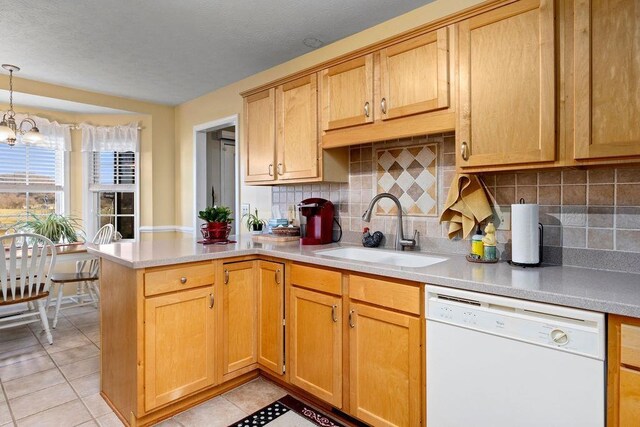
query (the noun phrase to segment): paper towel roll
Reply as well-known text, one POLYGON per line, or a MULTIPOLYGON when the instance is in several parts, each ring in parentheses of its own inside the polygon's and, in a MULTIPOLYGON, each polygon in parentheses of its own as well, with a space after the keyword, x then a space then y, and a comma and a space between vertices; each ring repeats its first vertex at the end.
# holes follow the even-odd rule
POLYGON ((537 264, 540 262, 539 255, 539 230, 538 226, 539 220, 539 206, 536 204, 513 204, 511 213, 512 225, 512 262, 522 264, 537 264))

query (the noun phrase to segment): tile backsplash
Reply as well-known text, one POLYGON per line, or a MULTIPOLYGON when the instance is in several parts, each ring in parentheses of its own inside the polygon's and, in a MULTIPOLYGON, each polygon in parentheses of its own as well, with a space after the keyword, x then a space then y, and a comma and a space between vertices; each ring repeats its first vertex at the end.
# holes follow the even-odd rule
MULTIPOLYGON (((605 269, 640 272, 640 168, 620 168, 590 169, 571 169, 531 172, 484 174, 482 179, 503 210, 522 198, 528 203, 538 203, 540 207, 540 220, 544 225, 545 262, 565 265, 588 266, 605 269)), ((343 241, 359 244, 363 227, 368 226, 372 231, 381 230, 386 236, 385 247, 393 247, 397 221, 395 216, 373 215, 370 223, 366 223, 360 218, 371 199, 378 191, 378 152, 436 143, 435 175, 436 187, 431 195, 436 198, 437 216, 405 216, 403 223, 405 235, 410 236, 416 229, 420 235, 420 249, 424 251, 452 253, 466 253, 469 249, 469 241, 459 239, 451 241, 447 238, 448 224, 440 224, 438 219, 455 173, 455 134, 447 133, 359 145, 350 148, 349 182, 293 185, 272 187, 272 201, 285 214, 290 206, 308 197, 321 197, 333 201, 343 230, 343 241)), ((509 259, 511 233, 507 230, 498 230, 499 249, 505 258, 509 259)))

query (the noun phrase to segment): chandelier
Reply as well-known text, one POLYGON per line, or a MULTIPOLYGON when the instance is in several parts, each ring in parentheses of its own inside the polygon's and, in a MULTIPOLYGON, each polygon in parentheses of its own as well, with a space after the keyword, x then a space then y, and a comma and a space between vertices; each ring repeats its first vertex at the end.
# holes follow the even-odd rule
POLYGON ((10 90, 9 103, 9 110, 4 113, 0 125, 0 142, 5 142, 10 146, 14 146, 18 135, 22 135, 22 140, 28 142, 36 142, 42 140, 42 135, 36 125, 35 121, 28 117, 22 120, 19 125, 16 124, 15 115, 13 108, 13 73, 21 70, 18 66, 7 64, 2 64, 2 68, 9 71, 9 86, 10 90))

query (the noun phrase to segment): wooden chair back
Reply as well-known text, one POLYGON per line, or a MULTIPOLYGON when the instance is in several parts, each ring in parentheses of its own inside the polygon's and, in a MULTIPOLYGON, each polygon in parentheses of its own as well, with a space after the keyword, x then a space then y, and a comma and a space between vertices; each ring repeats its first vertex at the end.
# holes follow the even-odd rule
MULTIPOLYGON (((100 245, 111 243, 113 239, 114 233, 114 228, 113 224, 106 224, 100 228, 92 240, 92 243, 100 245)), ((86 261, 79 262, 76 267, 76 272, 81 272, 85 271, 90 273, 91 276, 97 276, 99 268, 99 258, 93 258, 93 259, 86 261)))
POLYGON ((6 303, 19 302, 26 299, 36 299, 39 295, 48 293, 50 285, 50 277, 55 265, 56 257, 55 245, 46 237, 30 233, 20 233, 0 236, 0 245, 4 248, 5 256, 5 263, 0 262, 0 303, 6 303))

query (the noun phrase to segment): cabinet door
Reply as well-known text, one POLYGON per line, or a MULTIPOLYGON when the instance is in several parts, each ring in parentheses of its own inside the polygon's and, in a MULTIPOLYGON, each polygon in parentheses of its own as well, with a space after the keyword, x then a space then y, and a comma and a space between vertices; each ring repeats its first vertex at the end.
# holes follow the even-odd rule
POLYGON ((523 0, 461 22, 459 26, 459 74, 458 143, 457 164, 462 167, 489 166, 555 161, 555 94, 554 61, 554 0, 523 0))
POLYGON ((429 33, 384 49, 380 50, 380 93, 379 106, 383 120, 406 116, 449 107, 449 89, 448 28, 443 28, 435 32, 429 33))
POLYGON ((373 425, 398 426, 420 426, 422 394, 420 385, 422 376, 421 365, 420 330, 420 321, 417 317, 356 303, 351 303, 349 312, 350 340, 350 409, 353 416, 373 425))
POLYGON ((317 74, 312 74, 277 87, 276 92, 277 148, 277 162, 276 169, 278 180, 309 178, 316 178, 318 174, 318 127, 317 104, 317 74))
POLYGON ((222 309, 223 322, 223 376, 256 363, 257 359, 257 287, 254 261, 224 264, 223 271, 224 277, 222 309))
POLYGON ((640 55, 640 2, 632 0, 626 1, 580 0, 575 2, 574 27, 574 46, 575 108, 574 112, 575 140, 575 159, 583 159, 632 156, 640 156, 640 63, 638 59, 640 55))
POLYGON ((290 294, 289 345, 291 354, 289 359, 291 383, 338 408, 342 407, 342 318, 341 311, 342 303, 341 298, 302 289, 292 286, 290 294))
POLYGON ((145 396, 145 409, 148 411, 196 391, 215 384, 214 341, 215 334, 213 287, 211 286, 153 297, 145 299, 145 354, 144 358, 145 396))
POLYGON ((322 87, 321 96, 323 130, 325 131, 370 123, 374 120, 373 107, 373 56, 370 54, 321 71, 321 83, 322 87))
POLYGON ((248 182, 271 181, 275 179, 274 167, 275 151, 275 89, 269 89, 245 98, 244 103, 244 120, 246 155, 246 165, 245 180, 248 182))
POLYGON ((261 367, 269 370, 278 375, 283 375, 284 359, 284 265, 279 263, 259 261, 258 315, 258 362, 261 367))
POLYGON ((628 426, 637 426, 640 421, 640 372, 621 367, 620 372, 619 421, 619 426, 623 427, 628 426))

